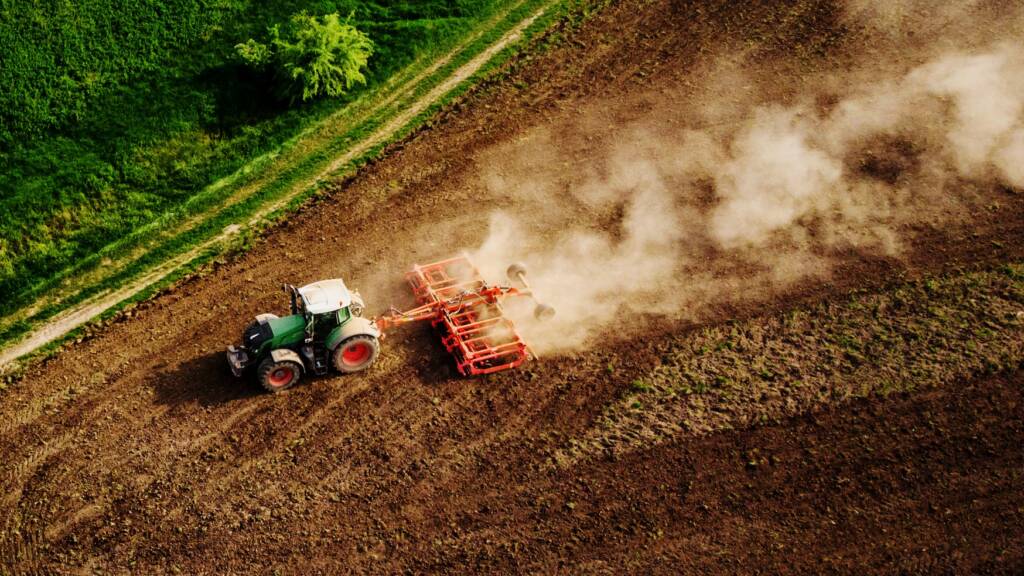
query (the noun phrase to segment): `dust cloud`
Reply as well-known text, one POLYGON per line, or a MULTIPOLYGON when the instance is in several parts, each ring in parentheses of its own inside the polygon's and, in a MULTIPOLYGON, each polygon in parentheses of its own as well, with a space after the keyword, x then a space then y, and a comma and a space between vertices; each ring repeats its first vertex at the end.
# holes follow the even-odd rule
MULTIPOLYGON (((471 255, 488 279, 504 278, 504 267, 515 261, 525 262, 538 297, 558 310, 555 318, 543 323, 531 320, 527 303, 509 301, 509 312, 538 352, 574 350, 621 331, 643 329, 636 315, 661 314, 684 319, 698 319, 709 306, 775 292, 810 278, 826 276, 837 258, 852 251, 898 259, 904 247, 901 236, 908 225, 942 226, 967 220, 986 190, 998 187, 1024 190, 1024 52, 1019 41, 993 39, 951 47, 948 34, 884 58, 871 54, 792 86, 785 98, 773 97, 771 83, 786 82, 727 53, 706 77, 707 90, 632 107, 627 122, 620 122, 613 107, 584 110, 577 119, 537 130, 522 141, 496 148, 479 163, 487 187, 495 198, 514 197, 525 209, 493 212, 488 236, 471 255), (730 100, 722 93, 742 94, 730 100)), ((930 14, 931 2, 850 0, 849 16, 877 27, 882 36, 935 28, 928 19, 968 19, 978 2, 953 2, 930 14)))

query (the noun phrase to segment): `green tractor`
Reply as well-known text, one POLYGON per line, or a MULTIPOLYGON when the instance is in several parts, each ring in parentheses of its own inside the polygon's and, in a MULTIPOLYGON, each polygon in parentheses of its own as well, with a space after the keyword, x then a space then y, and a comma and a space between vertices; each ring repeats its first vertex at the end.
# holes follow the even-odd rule
POLYGON ((381 333, 373 321, 363 318, 364 303, 357 291, 349 291, 341 278, 316 282, 299 288, 289 285, 283 287, 290 297, 291 314, 282 318, 272 314, 261 314, 244 330, 241 346, 228 346, 227 358, 234 376, 241 376, 247 369, 255 367, 256 377, 262 387, 271 392, 280 392, 293 386, 308 372, 318 375, 326 374, 331 367, 343 373, 351 373, 367 369, 377 359, 381 333))

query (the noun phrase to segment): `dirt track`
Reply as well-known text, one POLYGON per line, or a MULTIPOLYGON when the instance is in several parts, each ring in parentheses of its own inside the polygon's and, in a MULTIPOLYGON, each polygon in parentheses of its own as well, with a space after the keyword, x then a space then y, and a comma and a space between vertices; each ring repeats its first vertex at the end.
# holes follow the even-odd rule
MULTIPOLYGON (((97 337, 69 348, 0 395, 0 570, 220 573, 278 569, 281 573, 430 571, 620 573, 627 569, 660 572, 905 572, 1018 573, 1024 570, 1023 382, 1018 374, 951 385, 912 396, 864 400, 764 427, 686 439, 611 461, 591 461, 567 470, 552 466, 547 455, 590 426, 608 404, 657 359, 650 343, 658 336, 841 296, 852 288, 878 289, 900 274, 919 275, 1024 257, 1024 205, 1019 194, 999 189, 1001 209, 979 213, 967 226, 920 227, 907 230, 909 247, 903 259, 847 253, 827 279, 720 301, 693 321, 656 321, 643 338, 626 336, 581 353, 554 356, 527 370, 470 380, 453 377, 438 344, 425 327, 394 334, 375 369, 366 376, 321 378, 273 398, 230 376, 221 353, 252 315, 284 305, 278 286, 342 274, 378 306, 409 303, 400 275, 408 265, 476 245, 486 232, 486 209, 511 201, 489 194, 480 177, 480 165, 539 126, 572 126, 581 108, 606 108, 607 133, 667 102, 683 101, 708 70, 705 49, 751 38, 763 46, 756 58, 774 66, 797 47, 811 46, 839 62, 867 39, 841 23, 832 3, 805 3, 794 11, 779 3, 750 4, 739 10, 724 2, 623 2, 612 6, 562 45, 520 64, 510 77, 480 89, 436 122, 271 234, 251 252, 141 306, 97 337), (430 222, 446 222, 453 234, 438 235, 430 222), (612 355, 617 365, 614 378, 605 369, 612 355)), ((789 84, 773 95, 784 101, 789 84)), ((574 153, 591 153, 582 142, 574 153)))

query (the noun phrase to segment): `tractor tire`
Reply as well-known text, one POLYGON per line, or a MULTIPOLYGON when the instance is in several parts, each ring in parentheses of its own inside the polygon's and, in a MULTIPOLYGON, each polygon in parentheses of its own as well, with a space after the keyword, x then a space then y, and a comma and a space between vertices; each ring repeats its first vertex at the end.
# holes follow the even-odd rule
POLYGON ((257 377, 260 384, 264 389, 272 393, 280 392, 291 387, 300 380, 302 373, 302 368, 294 362, 288 361, 275 362, 272 358, 267 358, 260 363, 257 372, 257 377))
POLYGON ((372 365, 379 353, 380 349, 378 339, 370 335, 360 334, 346 339, 336 347, 332 355, 333 364, 340 373, 354 373, 365 369, 372 365))

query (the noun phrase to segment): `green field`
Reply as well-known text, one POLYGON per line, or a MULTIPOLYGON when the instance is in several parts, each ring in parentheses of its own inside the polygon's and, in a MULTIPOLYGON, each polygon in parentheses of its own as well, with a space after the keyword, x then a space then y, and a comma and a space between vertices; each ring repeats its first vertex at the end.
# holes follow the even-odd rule
POLYGON ((0 315, 8 315, 34 302, 58 278, 111 245, 193 203, 191 213, 204 208, 197 198, 208 187, 292 139, 325 118, 379 89, 415 62, 427 62, 449 51, 510 3, 496 0, 433 1, 384 3, 341 1, 260 3, 241 0, 137 0, 128 4, 106 1, 15 3, 4 0, 0 14, 0 196, 0 295, 0 315), (234 44, 265 34, 267 28, 304 9, 312 14, 340 13, 372 38, 376 49, 370 61, 367 84, 341 97, 295 106, 275 95, 266 77, 244 66, 235 53, 234 44))

